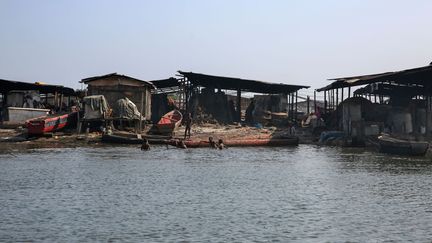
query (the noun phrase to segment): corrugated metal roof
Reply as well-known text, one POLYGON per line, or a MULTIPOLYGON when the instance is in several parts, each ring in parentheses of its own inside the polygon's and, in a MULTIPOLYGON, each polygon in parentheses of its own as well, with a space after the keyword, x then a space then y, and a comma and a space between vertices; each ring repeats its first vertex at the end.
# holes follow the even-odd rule
POLYGON ((179 81, 175 78, 171 77, 167 79, 157 80, 149 81, 152 83, 159 89, 163 88, 174 87, 179 86, 179 81))
POLYGON ((324 87, 317 89, 317 91, 324 91, 334 89, 368 84, 380 82, 392 82, 400 84, 414 84, 428 86, 432 85, 432 65, 425 66, 411 69, 401 70, 403 71, 388 72, 376 74, 365 75, 339 78, 329 79, 330 80, 335 81, 330 84, 324 87))
POLYGON ((37 90, 42 93, 53 93, 58 92, 67 95, 75 95, 75 91, 71 88, 66 87, 59 85, 55 85, 41 84, 25 82, 0 79, 0 92, 5 93, 6 93, 12 90, 37 90))
POLYGON ((275 94, 286 93, 291 93, 303 88, 309 88, 310 86, 293 85, 278 83, 272 83, 254 80, 250 80, 237 78, 218 76, 197 73, 189 72, 177 71, 182 75, 188 79, 192 84, 205 87, 210 87, 231 90, 240 90, 248 92, 261 93, 275 94))
POLYGON ((81 80, 80 83, 84 83, 87 84, 93 81, 94 81, 106 78, 113 77, 124 78, 134 80, 142 83, 147 86, 149 86, 154 89, 156 88, 152 83, 148 81, 142 80, 128 76, 115 73, 111 73, 109 74, 103 75, 86 78, 81 80))

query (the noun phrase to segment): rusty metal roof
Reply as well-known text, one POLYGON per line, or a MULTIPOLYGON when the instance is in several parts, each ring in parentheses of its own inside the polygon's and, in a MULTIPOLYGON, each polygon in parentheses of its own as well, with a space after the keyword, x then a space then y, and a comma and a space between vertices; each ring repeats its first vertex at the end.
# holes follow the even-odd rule
POLYGON ((347 77, 330 79, 328 79, 334 82, 324 87, 317 89, 318 92, 323 91, 340 88, 362 85, 375 83, 382 82, 392 82, 397 84, 410 85, 415 85, 432 86, 432 65, 398 71, 367 75, 347 77))
POLYGON ((181 75, 185 77, 194 85, 206 87, 210 87, 231 90, 237 90, 239 89, 243 91, 256 93, 260 93, 277 94, 286 93, 286 94, 298 91, 299 89, 308 88, 311 86, 292 85, 279 83, 272 83, 254 80, 250 80, 230 77, 217 76, 197 73, 189 72, 178 71, 181 75))
POLYGON ((61 93, 67 95, 75 95, 75 91, 71 88, 66 87, 59 85, 52 85, 36 83, 32 83, 19 81, 16 81, 0 79, 0 92, 5 93, 6 93, 13 90, 37 90, 42 93, 54 93, 56 92, 61 93))
POLYGON ((164 88, 174 87, 179 86, 179 81, 175 78, 171 77, 167 79, 157 80, 149 81, 152 83, 159 89, 164 88))
POLYGON ((142 83, 143 85, 148 86, 149 86, 154 89, 156 88, 152 83, 148 81, 142 80, 128 76, 115 73, 111 73, 109 74, 103 75, 86 78, 81 80, 80 83, 84 83, 87 84, 97 80, 113 77, 122 78, 124 78, 137 81, 142 83))

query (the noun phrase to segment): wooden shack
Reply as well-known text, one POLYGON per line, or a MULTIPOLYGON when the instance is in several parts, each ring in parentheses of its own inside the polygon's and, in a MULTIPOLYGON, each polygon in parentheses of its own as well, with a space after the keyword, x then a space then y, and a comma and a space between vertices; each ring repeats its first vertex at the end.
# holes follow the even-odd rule
POLYGON ((88 94, 86 95, 104 95, 110 107, 114 107, 114 104, 120 99, 127 98, 135 104, 146 120, 150 120, 151 116, 151 90, 155 88, 153 84, 150 82, 127 76, 115 73, 87 78, 81 80, 81 83, 87 84, 88 94))
POLYGON ((184 85, 185 95, 185 110, 195 116, 200 113, 203 120, 207 120, 207 116, 220 123, 226 123, 239 122, 243 121, 242 113, 245 114, 245 121, 248 123, 253 123, 247 119, 247 115, 255 116, 252 120, 258 121, 262 118, 264 111, 277 112, 282 111, 287 113, 286 116, 293 121, 297 120, 297 105, 298 90, 305 88, 309 88, 309 86, 283 84, 281 83, 273 83, 261 81, 219 76, 189 72, 178 71, 181 77, 179 82, 184 85), (264 101, 258 102, 252 99, 248 99, 246 110, 242 97, 242 92, 261 94, 265 94, 256 100, 264 101), (228 92, 236 93, 235 99, 228 98, 228 92), (268 98, 269 102, 263 102, 268 98), (255 111, 263 111, 261 114, 255 111))
POLYGON ((432 65, 403 70, 358 76, 330 79, 333 83, 316 90, 319 92, 324 92, 324 101, 326 122, 330 129, 341 130, 353 138, 363 138, 370 135, 377 135, 381 132, 389 133, 392 135, 404 137, 414 136, 418 139, 424 137, 429 139, 432 135, 432 85, 430 81, 432 78, 432 65))
POLYGON ((59 85, 50 85, 38 82, 35 83, 0 79, 0 124, 12 127, 23 125, 26 120, 33 118, 47 115, 50 110, 53 112, 70 111, 72 104, 76 102, 76 94, 73 89, 59 85))

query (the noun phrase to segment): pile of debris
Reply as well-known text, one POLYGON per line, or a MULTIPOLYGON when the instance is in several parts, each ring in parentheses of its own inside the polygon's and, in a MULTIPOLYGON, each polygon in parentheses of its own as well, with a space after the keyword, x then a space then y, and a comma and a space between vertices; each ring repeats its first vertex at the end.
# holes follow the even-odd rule
POLYGON ((219 124, 219 122, 210 114, 205 113, 201 107, 198 107, 196 110, 196 115, 195 113, 193 120, 195 125, 196 124, 219 124))

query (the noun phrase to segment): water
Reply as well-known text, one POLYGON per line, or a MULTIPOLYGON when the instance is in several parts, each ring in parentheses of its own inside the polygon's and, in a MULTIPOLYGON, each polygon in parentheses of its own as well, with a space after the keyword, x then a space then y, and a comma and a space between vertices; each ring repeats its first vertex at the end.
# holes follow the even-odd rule
POLYGON ((430 158, 393 157, 359 149, 345 149, 302 145, 295 148, 232 148, 222 151, 203 149, 184 150, 155 147, 149 152, 141 152, 136 146, 57 149, 35 149, 27 152, 11 151, 0 155, 0 241, 71 242, 209 242, 270 242, 340 242, 401 241, 430 242, 432 238, 432 163, 430 158))

